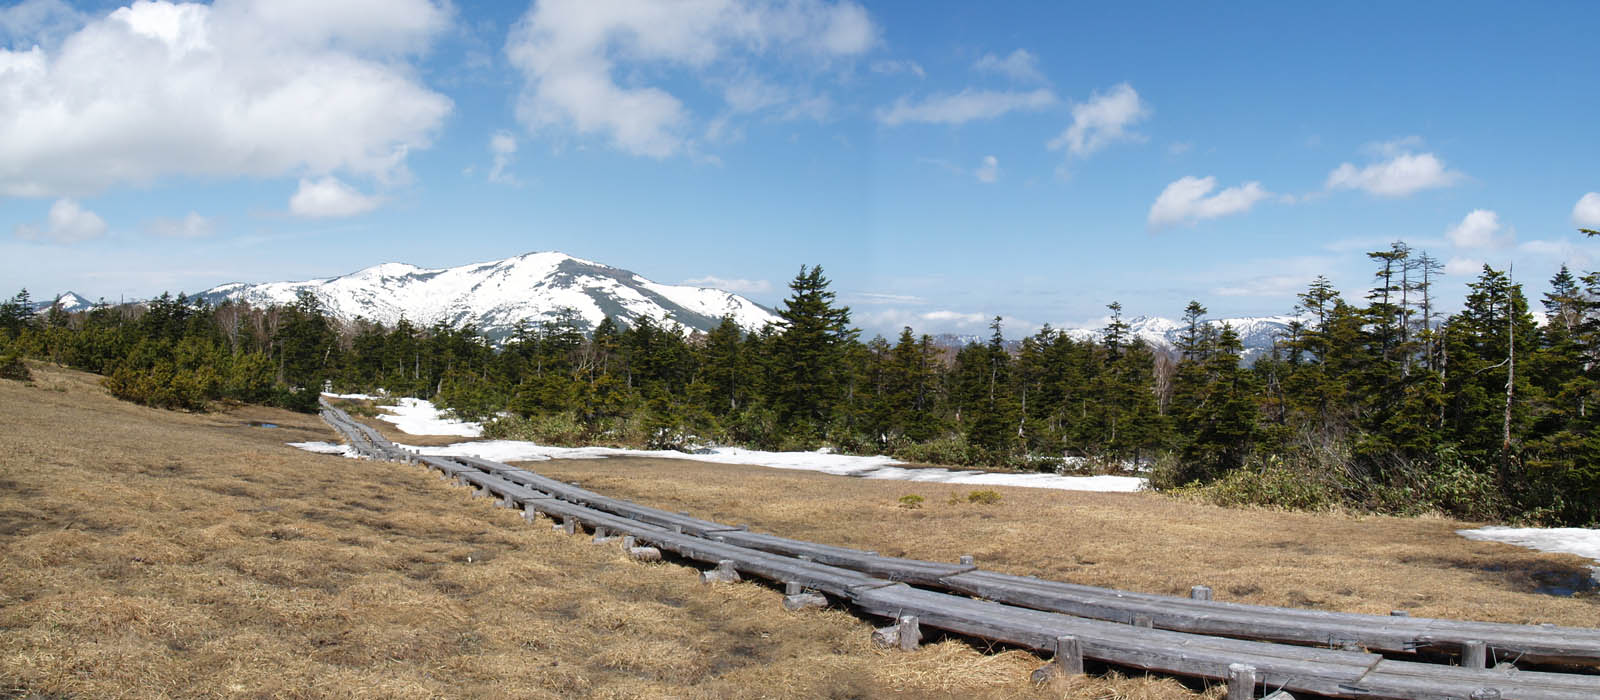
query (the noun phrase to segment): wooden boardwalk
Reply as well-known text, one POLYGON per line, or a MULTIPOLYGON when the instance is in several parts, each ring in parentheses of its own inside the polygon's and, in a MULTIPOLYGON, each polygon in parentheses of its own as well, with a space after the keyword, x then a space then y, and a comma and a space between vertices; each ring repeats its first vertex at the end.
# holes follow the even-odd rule
POLYGON ((784 585, 789 592, 816 591, 861 613, 897 621, 889 636, 912 649, 923 627, 1018 646, 1058 656, 1041 674, 1081 672, 1083 657, 1120 666, 1228 682, 1230 700, 1255 697, 1256 690, 1334 697, 1410 700, 1570 700, 1600 698, 1600 675, 1521 670, 1514 663, 1527 660, 1600 661, 1600 632, 1584 628, 1550 627, 1321 612, 1124 592, 983 571, 972 563, 950 564, 879 556, 875 553, 789 539, 618 500, 510 465, 469 457, 426 457, 403 450, 325 402, 323 416, 364 456, 420 463, 509 507, 520 507, 528 519, 545 515, 573 534, 584 528, 599 535, 627 536, 685 560, 717 565, 706 580, 744 575, 784 585), (1460 650, 1461 665, 1418 662, 1413 652, 1423 648, 1460 650), (1408 657, 1390 659, 1373 651, 1408 657))

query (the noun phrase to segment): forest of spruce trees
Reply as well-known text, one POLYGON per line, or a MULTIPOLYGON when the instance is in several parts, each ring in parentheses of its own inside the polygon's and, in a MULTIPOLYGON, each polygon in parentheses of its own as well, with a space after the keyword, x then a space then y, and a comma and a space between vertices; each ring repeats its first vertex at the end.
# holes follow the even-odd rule
POLYGON ((913 462, 1056 471, 1147 470, 1156 489, 1197 494, 1217 502, 1313 509, 1335 506, 1394 513, 1442 512, 1463 517, 1588 525, 1600 521, 1600 418, 1587 405, 1600 395, 1594 362, 1600 357, 1600 274, 1558 271, 1541 301, 1546 321, 1537 325, 1519 283, 1487 265, 1469 285, 1460 312, 1445 317, 1435 308, 1440 264, 1397 242, 1368 256, 1375 270, 1373 286, 1349 298, 1320 276, 1299 297, 1298 318, 1271 351, 1245 367, 1234 329, 1205 322, 1206 308, 1191 301, 1176 349, 1152 348, 1130 333, 1116 302, 1098 340, 1080 340, 1050 327, 1008 344, 997 316, 989 341, 949 350, 905 327, 896 338, 862 341, 819 267, 802 267, 778 313, 783 322, 748 334, 728 318, 708 333, 685 334, 673 324, 646 320, 621 328, 609 319, 588 330, 573 311, 539 324, 522 324, 496 349, 474 328, 338 321, 309 294, 284 307, 210 306, 167 295, 145 303, 36 314, 26 290, 0 306, 0 370, 26 356, 99 373, 114 396, 154 406, 197 411, 230 399, 313 411, 321 388, 430 398, 464 418, 487 421, 488 434, 566 444, 612 444, 676 449, 703 442, 786 450, 828 447, 847 452, 888 454, 913 462))

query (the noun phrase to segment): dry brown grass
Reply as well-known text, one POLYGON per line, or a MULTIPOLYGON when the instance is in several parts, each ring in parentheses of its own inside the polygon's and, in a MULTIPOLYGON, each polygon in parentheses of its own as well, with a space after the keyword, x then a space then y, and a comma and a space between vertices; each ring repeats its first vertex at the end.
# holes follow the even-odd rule
POLYGON ((1147 493, 1113 494, 845 478, 816 473, 656 459, 536 461, 528 468, 616 497, 801 539, 873 550, 889 555, 953 562, 962 554, 973 554, 985 568, 1064 581, 1181 596, 1195 583, 1212 586, 1219 600, 1381 614, 1404 608, 1414 615, 1600 627, 1600 597, 1560 598, 1534 593, 1535 575, 1587 577, 1590 561, 1571 555, 1545 554, 1514 546, 1465 540, 1454 531, 1474 524, 1438 518, 1409 518, 1229 509, 1147 493), (971 491, 992 489, 1002 496, 993 506, 968 502, 971 491), (925 497, 919 509, 902 508, 900 498, 911 493, 925 497))
MULTIPOLYGON (((988 653, 957 641, 938 642, 910 655, 869 648, 869 623, 841 611, 782 613, 777 591, 753 583, 703 588, 687 567, 627 562, 617 549, 555 534, 409 467, 312 455, 282 443, 333 438, 317 418, 252 407, 205 415, 158 411, 112 400, 89 375, 34 365, 34 384, 0 381, 0 694, 93 697, 1065 697, 1103 700, 1220 697, 1162 678, 1109 674, 1032 688, 1025 679, 1040 659, 1017 650, 988 653), (277 430, 249 427, 251 420, 278 423, 277 430)), ((843 479, 819 474, 663 460, 537 462, 534 469, 616 496, 791 536, 943 561, 971 552, 992 569, 1168 594, 1207 582, 1221 599, 1375 612, 1407 607, 1415 614, 1598 626, 1600 609, 1593 600, 1532 595, 1527 570, 1582 570, 1582 560, 1459 539, 1455 522, 1228 510, 1145 494, 1092 494, 995 487, 1003 499, 992 506, 965 502, 965 486, 843 479), (899 497, 913 492, 927 498, 920 510, 900 508, 899 497)))
POLYGON ((964 697, 1182 698, 1194 694, 1170 679, 1107 677, 1036 690, 1026 680, 1039 659, 1023 652, 989 654, 950 640, 909 655, 870 648, 870 624, 839 610, 782 613, 779 592, 756 584, 703 587, 692 568, 628 562, 617 549, 535 527, 416 468, 309 454, 282 443, 332 437, 316 417, 248 407, 208 415, 166 412, 115 401, 89 375, 35 365, 35 384, 0 381, 0 697, 531 697, 667 698, 964 697), (249 427, 251 420, 277 423, 277 429, 249 427))

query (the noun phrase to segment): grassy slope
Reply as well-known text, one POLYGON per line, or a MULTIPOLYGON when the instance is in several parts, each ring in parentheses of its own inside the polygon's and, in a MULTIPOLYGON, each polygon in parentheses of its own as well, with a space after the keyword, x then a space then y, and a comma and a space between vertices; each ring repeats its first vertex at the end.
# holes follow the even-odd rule
MULTIPOLYGON (((114 401, 87 375, 35 366, 36 384, 0 383, 0 696, 146 697, 729 697, 1032 696, 1025 675, 1039 660, 1020 651, 990 656, 951 641, 908 655, 874 651, 868 645, 869 624, 840 611, 784 614, 778 592, 753 584, 703 588, 690 567, 632 564, 615 549, 534 527, 414 468, 316 455, 283 446, 284 441, 332 437, 315 417, 254 408, 204 415, 165 412, 114 401), (251 420, 277 422, 278 429, 248 427, 251 420)), ((1134 679, 1096 684, 1126 697, 1180 697, 1186 692, 1174 683, 1134 679)))

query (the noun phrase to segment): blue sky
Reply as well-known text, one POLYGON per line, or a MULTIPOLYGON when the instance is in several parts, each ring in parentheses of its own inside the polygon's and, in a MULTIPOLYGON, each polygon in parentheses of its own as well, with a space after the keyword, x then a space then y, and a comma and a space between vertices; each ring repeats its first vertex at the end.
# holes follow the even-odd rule
POLYGON ((1484 262, 1514 270, 1535 294, 1563 261, 1582 271, 1600 265, 1600 249, 1574 230, 1600 227, 1600 69, 1588 31, 1600 22, 1596 3, 1113 3, 858 3, 823 0, 558 1, 447 4, 433 0, 220 0, 214 5, 24 2, 0 7, 0 283, 45 297, 66 290, 114 300, 223 284, 332 276, 390 260, 438 268, 551 249, 629 269, 657 281, 722 286, 774 305, 801 264, 820 264, 867 331, 975 332, 1000 313, 1014 335, 1042 324, 1093 325, 1115 299, 1132 315, 1176 315, 1193 298, 1219 316, 1282 314, 1317 273, 1359 299, 1373 273, 1363 254, 1400 237, 1448 264, 1441 290, 1454 301, 1484 262))

